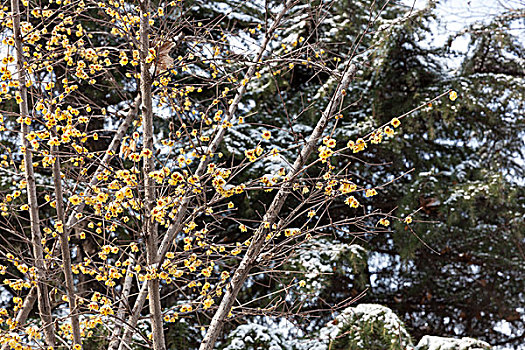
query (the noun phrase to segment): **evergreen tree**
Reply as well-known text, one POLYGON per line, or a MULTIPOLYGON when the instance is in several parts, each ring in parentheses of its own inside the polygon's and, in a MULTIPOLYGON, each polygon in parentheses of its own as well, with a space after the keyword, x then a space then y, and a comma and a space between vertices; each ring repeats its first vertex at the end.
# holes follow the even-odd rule
MULTIPOLYGON (((453 52, 448 47, 431 47, 422 39, 431 34, 432 23, 438 20, 432 12, 427 12, 416 19, 399 26, 390 26, 374 57, 348 90, 359 102, 346 111, 334 134, 341 141, 355 139, 432 98, 441 91, 454 88, 460 98, 433 102, 402 121, 402 136, 380 145, 370 145, 359 159, 353 159, 349 171, 355 172, 356 184, 368 186, 359 179, 382 179, 386 182, 402 176, 371 202, 377 208, 407 215, 420 208, 413 217, 418 225, 394 224, 391 231, 368 229, 362 237, 368 242, 371 285, 366 300, 390 306, 403 317, 416 340, 427 334, 477 337, 491 343, 515 345, 521 343, 523 322, 519 307, 523 302, 520 290, 523 283, 522 259, 523 231, 523 146, 523 47, 510 29, 517 16, 501 16, 486 25, 475 24, 450 38, 471 33, 468 54, 453 52), (513 334, 505 335, 497 330, 501 322, 507 322, 513 334), (461 60, 460 69, 452 72, 447 63, 451 60, 461 60)), ((254 99, 253 110, 264 111, 256 116, 271 123, 278 117, 288 126, 290 118, 296 123, 287 131, 279 130, 275 147, 301 142, 302 131, 309 128, 333 83, 321 69, 315 72, 315 66, 301 65, 267 79, 254 99), (310 112, 293 113, 308 104, 310 112)), ((367 12, 341 10, 342 3, 334 2, 324 14, 331 29, 320 30, 316 25, 308 25, 307 11, 287 30, 292 34, 282 42, 295 44, 298 35, 327 55, 326 64, 332 64, 332 58, 343 57, 348 45, 340 44, 356 42, 366 46, 368 37, 357 38, 367 12)), ((331 283, 319 288, 335 293, 328 299, 334 301, 359 295, 353 281, 336 277, 331 283)), ((400 10, 390 6, 373 28, 387 27, 390 15, 400 10)), ((355 238, 343 232, 328 232, 335 244, 355 238)), ((331 211, 332 219, 348 217, 349 211, 342 206, 340 210, 331 211)), ((246 298, 257 294, 255 285, 246 291, 246 298)), ((301 323, 306 329, 309 322, 319 325, 324 321, 317 319, 301 323)), ((364 227, 349 227, 348 232, 359 232, 364 227)), ((344 168, 349 159, 341 159, 339 167, 344 168)), ((312 298, 309 307, 320 308, 312 298)), ((345 269, 336 264, 336 274, 345 269)), ((363 11, 367 6, 355 6, 363 11)))

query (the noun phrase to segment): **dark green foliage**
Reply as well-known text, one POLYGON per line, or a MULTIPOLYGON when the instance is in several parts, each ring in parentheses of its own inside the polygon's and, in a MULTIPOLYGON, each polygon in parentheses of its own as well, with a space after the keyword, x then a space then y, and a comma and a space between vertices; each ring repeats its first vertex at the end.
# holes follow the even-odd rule
POLYGON ((375 320, 367 322, 360 322, 358 327, 354 324, 355 320, 353 320, 341 328, 340 334, 345 335, 338 338, 331 343, 331 349, 336 350, 359 350, 363 349, 374 350, 404 350, 406 347, 399 343, 399 339, 398 335, 390 333, 385 329, 384 323, 379 320, 375 320))
MULTIPOLYGON (((355 159, 349 170, 356 174, 356 183, 377 185, 414 168, 413 172, 383 190, 370 204, 387 212, 396 208, 395 214, 403 216, 422 208, 415 217, 416 224, 394 223, 390 232, 367 236, 372 264, 382 261, 381 266, 369 266, 373 282, 365 300, 389 305, 406 321, 416 339, 427 333, 477 337, 493 343, 519 344, 523 320, 517 308, 523 304, 523 233, 525 229, 522 218, 525 194, 523 190, 523 94, 523 49, 505 25, 494 32, 495 24, 489 24, 472 34, 469 54, 463 56, 459 71, 451 72, 445 61, 454 56, 445 48, 430 48, 419 43, 428 32, 433 16, 429 14, 388 30, 387 38, 363 72, 357 76, 349 89, 351 98, 359 101, 347 111, 335 133, 341 143, 362 135, 451 88, 458 92, 459 98, 454 101, 443 98, 404 119, 396 137, 380 145, 370 145, 360 158, 364 161, 383 165, 369 166, 355 159), (493 329, 502 320, 509 323, 514 335, 507 337, 493 329)), ((330 93, 331 84, 323 73, 301 67, 278 77, 268 77, 268 84, 254 96, 259 121, 281 119, 284 127, 288 127, 287 115, 297 116, 297 124, 305 130, 312 125, 330 93), (310 103, 306 112, 298 112, 310 103), (275 78, 281 90, 276 89, 275 78)), ((331 44, 347 34, 348 38, 357 31, 346 24, 337 23, 334 36, 313 36, 335 56, 345 57, 349 48, 331 44)), ((275 140, 276 145, 292 145, 301 140, 289 131, 275 140)), ((330 289, 347 286, 346 295, 350 297, 353 283, 336 277, 330 289)), ((331 211, 332 217, 345 218, 350 214, 346 208, 331 211)), ((341 158, 338 167, 346 166, 348 159, 341 158)), ((358 18, 361 12, 344 12, 343 17, 350 13, 358 18)), ((330 10, 338 14, 337 1, 330 10)), ((300 34, 308 38, 307 25, 300 34)), ((256 293, 254 285, 246 296, 256 293)), ((352 26, 361 23, 354 19, 352 26)))
POLYGON ((100 324, 92 330, 92 333, 87 335, 83 340, 83 345, 82 343, 84 349, 106 349, 108 346, 110 341, 111 335, 108 330, 105 326, 100 324))
POLYGON ((184 320, 179 320, 174 323, 169 323, 166 331, 167 347, 169 349, 182 349, 180 350, 193 349, 198 348, 199 343, 200 333, 198 329, 195 325, 191 325, 184 320))

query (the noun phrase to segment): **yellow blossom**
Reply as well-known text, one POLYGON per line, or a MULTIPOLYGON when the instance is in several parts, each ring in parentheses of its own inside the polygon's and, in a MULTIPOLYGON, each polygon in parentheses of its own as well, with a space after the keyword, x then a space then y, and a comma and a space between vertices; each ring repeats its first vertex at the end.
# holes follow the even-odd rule
POLYGON ((54 225, 55 228, 57 232, 62 233, 63 233, 63 230, 64 226, 61 220, 57 220, 57 221, 54 225))
POLYGON ((326 147, 330 148, 334 148, 336 145, 336 140, 328 136, 327 136, 323 138, 323 143, 326 147))
POLYGON ((271 134, 270 131, 266 130, 265 129, 262 133, 261 137, 265 140, 269 140, 271 138, 271 134))
POLYGON ((354 184, 345 181, 345 182, 342 183, 339 189, 343 195, 344 194, 351 193, 357 189, 357 186, 354 184))
POLYGON ((356 208, 360 205, 356 198, 354 196, 350 196, 345 200, 345 204, 349 205, 352 208, 356 208))
POLYGON ((385 134, 390 137, 394 135, 394 131, 391 127, 387 126, 386 126, 384 130, 385 134))
POLYGON ((385 227, 390 225, 390 221, 388 219, 384 218, 383 218, 379 220, 379 224, 384 225, 382 226, 386 226, 385 227))
POLYGON ((395 128, 397 128, 401 123, 399 119, 397 118, 393 118, 391 121, 391 125, 395 128))
POLYGON ((208 297, 203 303, 203 308, 206 309, 210 308, 213 305, 214 301, 214 300, 208 297))
POLYGON ((366 197, 370 197, 376 195, 377 195, 377 191, 374 189, 368 189, 365 191, 365 195, 366 197))
POLYGON ((69 200, 73 205, 78 205, 82 201, 80 197, 78 195, 74 195, 70 197, 69 200))

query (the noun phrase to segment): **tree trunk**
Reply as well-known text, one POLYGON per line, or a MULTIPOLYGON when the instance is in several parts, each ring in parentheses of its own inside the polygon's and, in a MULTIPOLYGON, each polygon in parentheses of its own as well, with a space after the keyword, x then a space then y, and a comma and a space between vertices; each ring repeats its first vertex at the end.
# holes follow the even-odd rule
POLYGON ((16 52, 16 60, 19 84, 20 101, 21 134, 23 149, 24 173, 26 184, 28 200, 30 220, 31 240, 32 247, 37 273, 37 295, 39 312, 44 330, 45 341, 48 346, 54 346, 55 342, 54 328, 53 323, 46 279, 46 269, 43 254, 42 238, 40 228, 37 194, 33 165, 31 146, 26 137, 29 132, 29 125, 32 119, 29 117, 26 81, 26 70, 24 64, 22 37, 20 26, 20 10, 18 0, 11 0, 13 23, 13 28, 16 52))
POLYGON ((151 65, 145 60, 149 54, 150 31, 149 20, 149 11, 150 5, 149 0, 141 0, 140 5, 140 70, 141 74, 140 83, 140 89, 142 101, 141 111, 142 119, 144 147, 143 154, 143 168, 142 172, 144 184, 144 229, 143 233, 146 243, 146 254, 149 271, 152 277, 147 280, 149 302, 150 318, 153 336, 153 346, 154 350, 164 350, 165 346, 162 317, 162 311, 160 297, 160 282, 157 275, 157 257, 158 235, 157 224, 151 213, 155 204, 155 181, 148 175, 154 170, 153 145, 153 122, 152 99, 152 78, 149 70, 151 65), (145 151, 150 151, 147 156, 145 151))
MULTIPOLYGON (((71 256, 69 244, 69 232, 62 225, 62 229, 59 233, 62 258, 62 265, 65 278, 66 291, 68 299, 71 324, 74 344, 82 345, 82 343, 77 306, 77 296, 75 289, 71 261, 71 256)), ((52 155, 54 156, 53 171, 53 179, 56 197, 56 202, 57 220, 63 224, 65 219, 64 206, 64 199, 62 185, 60 160, 58 154, 58 146, 52 146, 52 155)))

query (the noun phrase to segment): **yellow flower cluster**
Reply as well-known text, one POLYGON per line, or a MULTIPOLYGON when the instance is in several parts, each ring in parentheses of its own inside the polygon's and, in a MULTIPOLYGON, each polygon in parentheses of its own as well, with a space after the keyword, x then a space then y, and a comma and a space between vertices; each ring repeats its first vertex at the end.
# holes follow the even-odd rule
POLYGON ((347 194, 356 191, 357 187, 356 185, 346 180, 344 180, 343 182, 342 180, 340 187, 339 186, 339 191, 343 194, 347 194))
POLYGON ((377 191, 374 189, 367 189, 365 192, 365 196, 367 197, 371 197, 375 195, 377 195, 377 191))
POLYGON ((322 145, 318 147, 319 154, 319 158, 323 164, 324 163, 327 162, 327 161, 334 153, 332 149, 326 146, 322 145))
POLYGON ((350 206, 352 208, 358 208, 360 204, 357 199, 353 196, 349 196, 351 197, 346 198, 345 203, 346 204, 350 206))
POLYGON ((358 138, 356 142, 349 140, 347 144, 347 147, 353 151, 353 153, 357 153, 363 151, 367 146, 366 142, 362 138, 358 138))
POLYGON ((259 145, 254 149, 249 149, 244 151, 245 156, 247 157, 250 162, 254 162, 258 159, 257 158, 261 156, 264 151, 262 147, 259 145))
POLYGON ((386 227, 390 225, 390 221, 389 220, 385 218, 381 218, 378 223, 386 227))

